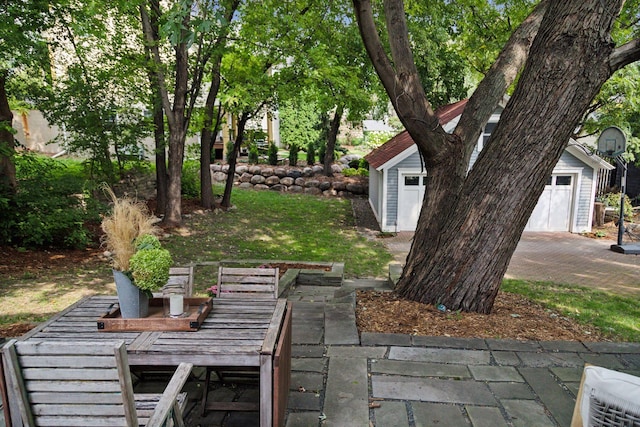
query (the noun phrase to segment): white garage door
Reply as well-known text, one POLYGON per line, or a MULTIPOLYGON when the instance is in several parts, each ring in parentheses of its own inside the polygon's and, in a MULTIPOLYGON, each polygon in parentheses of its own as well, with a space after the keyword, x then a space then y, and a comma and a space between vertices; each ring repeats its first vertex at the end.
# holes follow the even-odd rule
POLYGON ((397 227, 399 231, 415 230, 416 228, 425 192, 425 184, 426 176, 422 174, 400 174, 398 202, 397 227))
POLYGON ((549 179, 541 196, 529 220, 525 229, 527 231, 570 231, 570 227, 572 215, 573 198, 575 181, 575 176, 571 174, 553 174, 549 179))

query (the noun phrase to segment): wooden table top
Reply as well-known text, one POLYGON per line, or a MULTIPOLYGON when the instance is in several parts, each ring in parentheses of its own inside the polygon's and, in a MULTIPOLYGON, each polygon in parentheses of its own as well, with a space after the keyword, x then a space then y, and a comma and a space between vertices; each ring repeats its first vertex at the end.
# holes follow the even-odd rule
POLYGON ((254 300, 217 298, 213 300, 213 308, 198 331, 171 332, 153 331, 100 331, 97 327, 97 319, 107 313, 112 305, 117 302, 117 297, 101 296, 92 296, 79 301, 25 335, 20 339, 27 340, 52 340, 79 341, 122 340, 126 342, 129 361, 130 365, 176 365, 182 362, 188 362, 198 366, 260 366, 260 356, 272 355, 285 311, 286 300, 282 299, 277 300, 259 299, 254 300))

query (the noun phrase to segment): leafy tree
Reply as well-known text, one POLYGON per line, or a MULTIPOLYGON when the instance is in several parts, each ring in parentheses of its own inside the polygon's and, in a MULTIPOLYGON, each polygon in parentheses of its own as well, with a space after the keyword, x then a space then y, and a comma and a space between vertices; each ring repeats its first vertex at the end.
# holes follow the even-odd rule
MULTIPOLYGON (((26 68, 38 69, 41 64, 45 70, 48 62, 46 43, 41 34, 52 24, 52 11, 62 6, 64 1, 0 1, 0 58, 0 201, 11 199, 17 190, 16 171, 14 160, 16 144, 12 122, 13 116, 8 101, 10 94, 7 93, 7 82, 18 72, 26 68)), ((45 71, 41 69, 42 75, 46 75, 45 71)))
POLYGON ((314 102, 309 102, 303 97, 286 101, 281 104, 279 108, 280 120, 280 135, 281 141, 290 146, 305 147, 310 143, 315 142, 319 136, 319 131, 317 128, 318 119, 317 106, 314 102))
POLYGON ((220 89, 221 81, 220 71, 222 59, 225 52, 233 17, 241 3, 239 0, 229 0, 220 2, 220 15, 219 30, 208 35, 211 39, 208 49, 211 54, 210 65, 210 85, 203 111, 204 119, 201 131, 201 157, 200 162, 201 202, 202 206, 208 209, 213 208, 213 195, 210 168, 212 150, 221 122, 222 108, 215 109, 215 103, 220 89))
POLYGON ((330 113, 331 117, 327 126, 323 162, 325 175, 331 176, 338 133, 344 116, 351 121, 361 121, 376 102, 375 94, 380 92, 380 87, 376 80, 372 69, 368 64, 363 46, 357 35, 357 27, 350 16, 350 12, 342 2, 316 2, 312 10, 305 17, 309 22, 314 42, 302 53, 306 59, 305 63, 309 70, 305 85, 314 97, 320 111, 330 113), (325 22, 321 27, 314 24, 320 21, 325 22))
MULTIPOLYGON (((405 297, 426 303, 441 303, 451 309, 489 313, 512 254, 550 174, 561 155, 576 126, 605 81, 616 71, 640 59, 640 39, 633 38, 621 45, 612 44, 611 33, 624 1, 620 0, 568 0, 561 2, 541 1, 513 32, 471 97, 453 133, 448 134, 440 125, 421 83, 408 34, 405 6, 401 0, 385 0, 383 14, 389 41, 389 53, 380 39, 371 2, 367 0, 353 0, 362 38, 379 77, 400 119, 417 145, 428 172, 426 193, 413 243, 396 290, 405 297), (501 119, 472 169, 468 171, 470 156, 484 126, 507 90, 515 82, 514 93, 501 115, 501 119)), ((634 33, 637 38, 637 1, 627 3, 635 19, 634 33)))
MULTIPOLYGON (((239 2, 231 1, 220 5, 198 0, 175 0, 165 5, 153 0, 149 0, 140 4, 139 9, 145 43, 150 55, 151 64, 149 68, 157 83, 157 95, 161 102, 169 132, 168 145, 168 181, 164 224, 177 225, 181 223, 181 174, 184 157, 185 142, 188 130, 207 70, 211 73, 213 83, 205 107, 206 115, 205 127, 209 132, 212 128, 208 120, 213 117, 213 106, 217 90, 214 86, 221 53, 217 50, 224 46, 230 18, 233 14, 232 9, 239 2), (170 59, 163 55, 166 50, 173 51, 170 59), (156 30, 153 21, 155 15, 160 25, 156 30), (173 83, 173 91, 170 95, 168 86, 173 83)), ((201 168, 201 173, 211 158, 207 154, 208 145, 204 151, 201 168)), ((205 136, 205 144, 210 144, 210 137, 205 136)))
POLYGON ((233 148, 229 153, 228 158, 229 167, 225 189, 221 203, 222 208, 231 208, 231 194, 238 154, 244 139, 247 122, 261 113, 274 98, 276 92, 274 85, 277 78, 268 74, 272 63, 268 56, 253 55, 251 51, 238 46, 232 54, 226 55, 223 61, 223 75, 227 81, 233 82, 222 97, 224 102, 225 110, 237 114, 238 119, 234 129, 236 133, 233 148))
POLYGON ((606 128, 610 126, 620 127, 625 133, 627 137, 627 146, 628 160, 633 161, 640 166, 640 66, 636 63, 617 71, 605 84, 586 113, 586 117, 581 129, 585 134, 597 136, 606 128))
POLYGON ((289 63, 288 56, 292 45, 290 37, 294 26, 294 17, 305 13, 297 8, 296 2, 279 2, 272 0, 244 4, 235 16, 241 23, 236 39, 223 58, 221 75, 226 87, 220 95, 225 111, 235 114, 237 121, 234 126, 235 134, 234 148, 229 155, 229 167, 228 176, 221 205, 225 208, 231 207, 230 199, 238 151, 243 142, 247 122, 251 119, 272 111, 275 107, 279 89, 297 80, 299 69, 289 63))

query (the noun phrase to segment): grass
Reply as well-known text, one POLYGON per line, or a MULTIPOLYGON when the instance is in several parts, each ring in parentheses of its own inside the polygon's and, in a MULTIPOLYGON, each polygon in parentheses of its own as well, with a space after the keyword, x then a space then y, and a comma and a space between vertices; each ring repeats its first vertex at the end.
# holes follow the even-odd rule
POLYGON ((535 282, 511 279, 505 279, 501 290, 522 295, 581 323, 595 326, 615 340, 634 342, 640 342, 640 300, 631 297, 619 296, 604 292, 574 285, 565 285, 548 282, 535 282))
MULTIPOLYGON (((355 229, 351 203, 347 200, 302 195, 282 194, 270 191, 256 191, 235 189, 232 195, 233 210, 215 215, 193 215, 184 231, 188 236, 174 235, 163 241, 163 245, 170 250, 176 263, 219 261, 225 259, 243 260, 248 259, 301 261, 344 262, 346 277, 361 277, 384 276, 392 257, 380 242, 372 242, 359 235, 355 229)), ((210 286, 211 280, 201 280, 204 285, 210 286)), ((222 188, 215 188, 215 192, 221 192, 222 188)), ((196 282, 200 273, 196 272, 196 282)))
MULTIPOLYGON (((184 226, 163 239, 163 244, 171 253, 176 265, 192 262, 214 262, 226 259, 258 259, 304 261, 344 262, 346 277, 384 276, 392 257, 380 242, 369 242, 355 230, 351 203, 347 200, 301 195, 285 195, 274 192, 235 189, 232 196, 233 209, 226 212, 194 214, 185 220, 184 226)), ((116 294, 109 266, 106 261, 102 264, 69 268, 65 271, 33 270, 14 276, 7 275, 0 279, 0 326, 26 321, 40 322, 85 296, 93 294, 116 294)), ((217 267, 198 266, 196 270, 196 292, 202 292, 217 279, 217 267)), ((214 192, 221 193, 222 187, 215 187, 214 192)))
MULTIPOLYGON (((340 199, 235 189, 231 198, 235 208, 227 212, 211 213, 195 213, 185 220, 184 227, 175 231, 163 240, 163 245, 170 250, 176 265, 192 262, 213 262, 225 259, 258 259, 304 261, 344 262, 346 277, 378 277, 386 275, 388 265, 392 258, 380 241, 369 241, 356 232, 350 201, 340 199)), ((0 327, 19 322, 41 322, 84 296, 95 294, 116 294, 109 265, 105 263, 78 265, 65 269, 29 270, 14 276, 5 275, 0 280, 0 327)), ((549 283, 518 280, 505 280, 502 289, 506 291, 521 294, 580 322, 595 325, 615 340, 640 342, 640 301, 586 288, 549 283)), ((198 266, 196 270, 196 292, 202 292, 217 279, 217 267, 198 266)), ((222 188, 216 187, 214 191, 221 194, 222 188)))

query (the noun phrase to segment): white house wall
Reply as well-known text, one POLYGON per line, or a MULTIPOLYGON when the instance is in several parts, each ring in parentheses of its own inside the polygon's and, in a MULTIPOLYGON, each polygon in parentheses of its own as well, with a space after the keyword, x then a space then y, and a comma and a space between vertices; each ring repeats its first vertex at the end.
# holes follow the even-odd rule
POLYGON ((369 176, 369 202, 376 218, 379 224, 381 222, 382 204, 382 183, 383 172, 371 168, 369 176))

